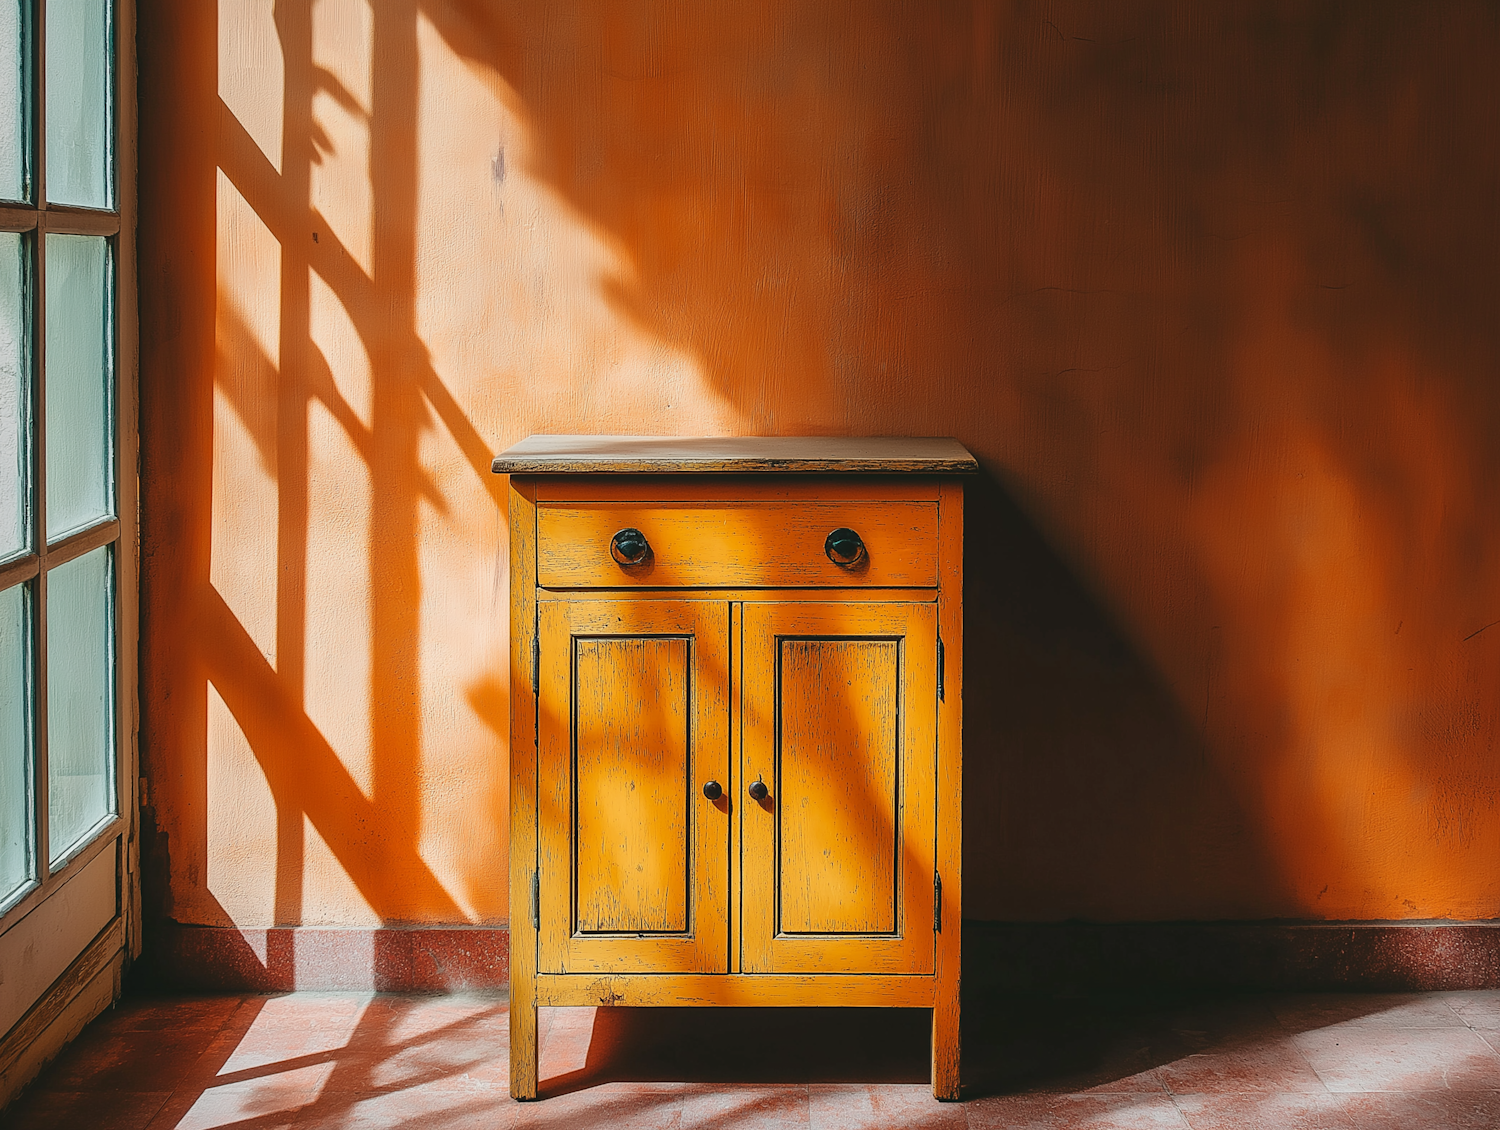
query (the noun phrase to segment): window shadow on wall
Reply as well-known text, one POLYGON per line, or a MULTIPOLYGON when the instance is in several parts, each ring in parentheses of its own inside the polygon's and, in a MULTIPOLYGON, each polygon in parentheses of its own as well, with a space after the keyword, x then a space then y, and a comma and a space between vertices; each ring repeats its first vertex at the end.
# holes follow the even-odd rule
MULTIPOLYGON (((449 519, 454 502, 435 481, 418 448, 435 431, 465 460, 493 524, 505 484, 487 471, 495 442, 482 436, 435 372, 415 326, 416 4, 379 5, 362 30, 372 60, 369 89, 356 95, 314 59, 312 14, 305 4, 276 4, 272 31, 283 74, 265 98, 282 110, 272 130, 261 113, 247 124, 223 102, 213 60, 255 21, 202 9, 142 17, 142 38, 162 80, 143 84, 143 226, 162 285, 146 283, 142 385, 145 482, 143 688, 148 773, 161 784, 145 822, 154 835, 149 901, 162 918, 231 926, 266 880, 254 844, 265 839, 257 775, 274 809, 275 841, 269 912, 277 925, 317 921, 327 908, 306 906, 308 836, 316 836, 376 919, 386 923, 467 921, 475 912, 492 920, 504 914, 468 889, 456 897, 422 857, 424 716, 421 539, 423 513, 449 519), (369 202, 364 246, 347 247, 313 200, 315 171, 334 147, 313 111, 320 97, 367 118, 369 202), (330 295, 353 341, 328 343, 325 295, 330 295)), ((489 842, 505 837, 503 745, 479 794, 491 796, 489 842)), ((467 872, 503 892, 504 858, 486 852, 467 872)))
MULTIPOLYGON (((966 910, 981 918, 1379 916, 1493 912, 1473 857, 1493 838, 1490 687, 1500 665, 1493 572, 1496 398, 1494 153, 1462 139, 1486 135, 1494 68, 1453 66, 1494 46, 1494 14, 1462 6, 1444 23, 1380 4, 1319 10, 1245 0, 1208 28, 1190 5, 911 5, 613 6, 595 9, 414 0, 370 6, 369 246, 346 246, 312 202, 312 172, 326 154, 313 103, 362 104, 314 61, 306 8, 280 3, 274 27, 283 70, 277 161, 219 96, 219 22, 193 5, 142 17, 143 730, 173 874, 155 879, 163 915, 214 913, 192 893, 207 884, 210 732, 216 695, 269 787, 277 827, 273 900, 277 921, 303 921, 309 825, 381 921, 456 920, 462 900, 423 859, 423 511, 449 505, 429 480, 423 437, 444 432, 492 504, 504 487, 484 466, 502 440, 534 430, 677 430, 677 408, 649 389, 602 418, 575 409, 629 391, 607 360, 501 373, 515 399, 492 418, 471 418, 419 332, 420 185, 455 172, 421 163, 419 35, 425 25, 525 124, 530 148, 509 175, 555 191, 578 226, 611 239, 627 269, 590 278, 614 319, 692 359, 698 411, 712 400, 743 433, 957 434, 986 464, 967 506, 966 910), (343 438, 368 508, 341 547, 310 541, 310 512, 323 504, 310 451, 314 406, 343 438), (229 189, 274 246, 265 318, 225 310, 217 258, 229 189), (248 587, 214 580, 242 551, 215 543, 217 514, 257 515, 252 496, 215 500, 237 466, 217 441, 215 396, 247 436, 270 500, 265 523, 241 528, 248 587), (309 577, 333 563, 365 579, 350 606, 349 654, 309 640, 309 577), (363 687, 361 766, 309 705, 310 660, 363 687), (331 291, 369 365, 368 398, 359 404, 312 337, 318 286, 331 291)), ((504 289, 548 266, 487 261, 478 251, 448 266, 468 287, 504 289)), ((459 693, 501 735, 505 688, 482 678, 459 693)), ((485 789, 495 827, 505 824, 500 748, 485 789)))

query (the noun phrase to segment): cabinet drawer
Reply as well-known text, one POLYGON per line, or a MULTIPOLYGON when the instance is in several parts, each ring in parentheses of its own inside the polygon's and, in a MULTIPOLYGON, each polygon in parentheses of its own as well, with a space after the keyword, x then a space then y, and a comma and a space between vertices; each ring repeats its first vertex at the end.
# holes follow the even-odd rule
POLYGON ((537 511, 537 584, 550 588, 936 587, 938 504, 908 501, 796 502, 778 503, 672 502, 541 504, 537 511), (855 531, 865 549, 862 558, 852 565, 835 564, 824 548, 830 533, 841 528, 855 531), (650 547, 641 563, 621 565, 611 554, 612 538, 625 529, 639 530, 650 547))

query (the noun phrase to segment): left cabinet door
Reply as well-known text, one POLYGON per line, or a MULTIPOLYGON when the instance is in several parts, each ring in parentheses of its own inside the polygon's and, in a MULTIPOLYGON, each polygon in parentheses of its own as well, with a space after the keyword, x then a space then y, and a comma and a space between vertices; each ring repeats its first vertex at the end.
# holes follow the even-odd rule
POLYGON ((539 607, 538 765, 540 973, 618 972, 623 973, 725 972, 728 964, 727 897, 730 822, 728 817, 729 605, 723 602, 620 599, 544 600, 539 607), (711 779, 725 788, 725 795, 711 802, 702 788, 711 779))

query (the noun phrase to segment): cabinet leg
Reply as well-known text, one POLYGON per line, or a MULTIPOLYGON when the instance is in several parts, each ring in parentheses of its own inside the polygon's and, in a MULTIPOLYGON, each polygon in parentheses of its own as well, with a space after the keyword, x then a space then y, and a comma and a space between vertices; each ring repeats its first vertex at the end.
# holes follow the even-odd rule
POLYGON ((510 1095, 517 1100, 533 1100, 537 1098, 539 1050, 538 1029, 538 1016, 533 987, 529 985, 512 984, 509 1011, 510 1095))
POLYGON ((952 999, 939 1001, 932 1014, 932 1086, 934 1097, 943 1101, 957 1101, 960 1096, 960 1010, 957 995, 953 994, 952 999))

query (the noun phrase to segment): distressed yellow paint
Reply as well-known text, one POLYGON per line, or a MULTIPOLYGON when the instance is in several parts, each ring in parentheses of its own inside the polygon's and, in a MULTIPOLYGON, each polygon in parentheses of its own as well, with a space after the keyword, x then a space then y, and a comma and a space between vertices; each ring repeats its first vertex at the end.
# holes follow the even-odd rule
POLYGON ((933 883, 935 830, 937 606, 926 602, 744 603, 743 607, 742 774, 747 782, 762 776, 771 793, 760 805, 746 799, 740 820, 744 856, 742 958, 746 973, 927 973, 934 965, 933 883), (892 750, 900 750, 897 764, 887 762, 892 750))
POLYGON ((538 976, 537 1003, 548 1006, 654 1006, 805 1007, 820 1000, 837 1002, 842 1007, 933 1007, 935 991, 933 978, 923 976, 875 977, 860 975, 753 975, 731 976, 682 974, 618 975, 596 977, 538 976))
POLYGON ((896 847, 898 824, 899 643, 892 640, 792 640, 781 640, 779 671, 779 763, 778 844, 779 933, 891 933, 896 929, 896 847))
POLYGON ((682 638, 605 638, 575 640, 574 675, 575 870, 576 928, 578 932, 684 932, 688 927, 687 869, 689 844, 687 823, 690 701, 689 641, 682 638))
POLYGON ((543 587, 621 587, 879 586, 924 587, 935 586, 937 507, 934 503, 869 501, 832 503, 760 503, 756 505, 654 504, 650 506, 602 503, 585 506, 541 505, 538 514, 538 578, 543 587), (842 526, 856 530, 866 547, 867 559, 852 567, 837 566, 825 554, 824 543, 829 533, 842 526), (622 567, 610 556, 611 538, 623 528, 639 528, 651 546, 649 558, 638 566, 622 567))
POLYGON ((727 967, 727 890, 729 819, 723 805, 709 803, 700 792, 701 781, 728 779, 728 602, 629 600, 542 604, 540 608, 538 730, 540 971, 549 973, 682 971, 723 972, 727 967))

